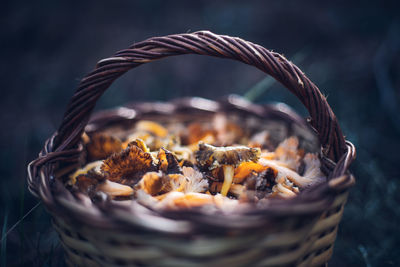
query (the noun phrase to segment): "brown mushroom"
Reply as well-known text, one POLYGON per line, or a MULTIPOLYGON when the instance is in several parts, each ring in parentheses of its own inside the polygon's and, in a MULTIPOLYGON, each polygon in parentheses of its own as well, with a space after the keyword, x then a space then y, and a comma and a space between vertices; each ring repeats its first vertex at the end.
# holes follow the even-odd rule
POLYGON ((89 172, 85 174, 81 174, 76 177, 76 180, 72 187, 79 191, 80 191, 90 195, 94 193, 95 192, 97 187, 100 183, 104 182, 104 177, 100 175, 93 171, 89 171, 89 172))
POLYGON ((144 151, 139 147, 131 143, 128 148, 104 160, 101 170, 106 176, 110 181, 117 182, 129 185, 134 185, 141 178, 144 173, 155 170, 156 167, 153 161, 153 158, 150 153, 144 151))
POLYGON ((76 183, 77 179, 80 175, 84 175, 91 171, 98 173, 100 172, 100 166, 102 165, 102 161, 96 161, 89 163, 82 168, 77 170, 71 175, 70 174, 70 179, 68 183, 68 184, 73 185, 76 183))
POLYGON ((233 180, 235 167, 239 165, 240 163, 248 161, 252 161, 257 162, 259 158, 261 153, 259 148, 251 148, 243 146, 213 147, 214 146, 200 142, 199 145, 199 150, 195 152, 195 156, 197 161, 200 166, 205 167, 211 170, 221 166, 223 168, 224 176, 224 181, 222 186, 221 193, 224 196, 226 196, 229 190, 233 180))
POLYGON ((160 172, 149 172, 145 174, 142 178, 135 186, 135 190, 142 190, 146 193, 152 196, 159 195, 161 200, 163 197, 162 195, 172 191, 178 191, 180 192, 185 190, 186 180, 184 176, 180 174, 173 174, 167 175, 159 171, 160 172))
POLYGON ((182 170, 175 155, 173 153, 162 147, 159 151, 157 156, 158 162, 157 168, 160 170, 164 173, 170 174, 175 173, 182 173, 182 170))

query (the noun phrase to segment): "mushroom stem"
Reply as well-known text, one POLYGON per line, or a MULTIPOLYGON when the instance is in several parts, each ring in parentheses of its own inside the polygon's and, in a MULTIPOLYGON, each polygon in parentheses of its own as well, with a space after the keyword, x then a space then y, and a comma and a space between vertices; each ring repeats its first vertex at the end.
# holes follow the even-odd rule
POLYGON ((221 195, 226 196, 229 191, 230 188, 233 180, 234 172, 234 167, 231 165, 223 165, 224 179, 224 180, 221 191, 221 195))
MULTIPOLYGON (((245 189, 243 185, 233 183, 230 187, 229 192, 229 193, 238 198, 239 198, 244 191, 245 189)), ((216 193, 221 191, 222 187, 222 182, 213 182, 210 188, 209 192, 212 193, 216 193)))

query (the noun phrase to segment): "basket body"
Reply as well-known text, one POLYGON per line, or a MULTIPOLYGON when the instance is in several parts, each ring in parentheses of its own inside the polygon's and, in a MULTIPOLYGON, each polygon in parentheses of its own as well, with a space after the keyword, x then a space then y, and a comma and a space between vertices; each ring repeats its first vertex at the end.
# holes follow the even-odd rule
POLYGON ((127 234, 116 230, 106 231, 85 227, 74 227, 67 223, 61 218, 54 217, 53 224, 60 237, 63 246, 65 250, 66 261, 69 266, 151 266, 322 266, 331 258, 339 224, 347 198, 349 192, 344 192, 337 196, 331 206, 316 220, 308 224, 290 228, 283 227, 270 233, 266 231, 261 235, 242 237, 228 237, 220 239, 209 237, 202 237, 201 242, 184 239, 174 239, 157 235, 151 236, 141 236, 140 233, 134 234, 127 234))
MULTIPOLYGON (((127 232, 123 230, 94 228, 64 220, 63 216, 54 215, 53 224, 58 233, 65 250, 67 263, 71 266, 226 266, 319 266, 327 262, 332 254, 338 226, 348 194, 346 190, 337 196, 324 212, 308 216, 284 216, 279 219, 281 223, 262 228, 255 232, 240 231, 227 235, 210 234, 201 232, 187 236, 164 234, 156 232, 144 233, 139 231, 127 232)), ((87 127, 87 132, 112 131, 118 128, 128 128, 131 123, 141 119, 152 119, 158 121, 170 120, 177 117, 179 121, 208 121, 216 112, 223 112, 243 118, 248 117, 258 118, 265 128, 280 135, 280 140, 294 134, 299 136, 303 147, 316 150, 318 141, 300 118, 293 111, 283 104, 260 106, 247 102, 239 97, 232 96, 230 100, 219 102, 196 98, 187 98, 164 104, 156 103, 133 104, 128 108, 123 108, 125 114, 136 113, 135 119, 128 119, 117 110, 97 113, 87 127), (216 111, 210 108, 220 106, 216 111), (169 106, 174 108, 172 115, 169 106), (256 114, 262 109, 262 114, 256 114)))

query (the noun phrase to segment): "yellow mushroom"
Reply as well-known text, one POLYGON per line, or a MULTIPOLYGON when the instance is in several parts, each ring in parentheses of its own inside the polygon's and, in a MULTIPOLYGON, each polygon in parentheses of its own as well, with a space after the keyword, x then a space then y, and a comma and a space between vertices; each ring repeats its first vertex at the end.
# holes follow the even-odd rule
POLYGON ((197 161, 200 166, 208 168, 210 171, 218 167, 222 167, 224 174, 224 180, 221 191, 221 195, 226 196, 231 186, 233 180, 235 167, 239 165, 240 163, 250 161, 257 162, 259 158, 261 153, 259 148, 251 148, 243 146, 238 146, 216 147, 199 141, 199 150, 195 152, 195 156, 197 161))
POLYGON ((135 130, 140 132, 141 131, 149 132, 150 133, 162 138, 166 137, 168 133, 168 130, 161 125, 157 123, 152 121, 143 120, 136 123, 136 125, 135 130))

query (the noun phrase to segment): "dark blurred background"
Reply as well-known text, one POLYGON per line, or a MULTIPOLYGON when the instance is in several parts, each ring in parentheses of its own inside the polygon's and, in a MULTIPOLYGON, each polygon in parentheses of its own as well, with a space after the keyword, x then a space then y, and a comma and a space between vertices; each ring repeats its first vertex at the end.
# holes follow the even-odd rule
MULTIPOLYGON (((1 89, 0 106, 1 126, 0 137, 0 224, 2 233, 0 264, 10 266, 64 266, 62 251, 44 208, 26 189, 26 164, 35 158, 46 140, 58 127, 66 105, 80 79, 92 69, 97 61, 148 37, 207 29, 216 33, 238 36, 283 54, 298 65, 321 89, 337 116, 345 134, 357 146, 358 158, 351 168, 357 179, 344 214, 330 266, 400 266, 400 230, 399 190, 400 186, 399 154, 400 150, 400 18, 398 1, 276 1, 165 1, 159 0, 137 1, 71 1, 52 1, 48 0, 2 2, 0 12, 1 45, 0 82, 1 89)), ((132 101, 155 100, 167 100, 178 97, 193 95, 216 99, 231 93, 245 95, 257 103, 282 101, 296 108, 302 115, 307 115, 297 100, 280 85, 272 82, 256 69, 233 61, 195 56, 185 56, 158 61, 138 68, 118 80, 100 101, 98 108, 110 108, 132 101)))

